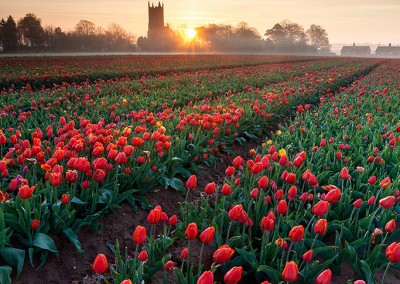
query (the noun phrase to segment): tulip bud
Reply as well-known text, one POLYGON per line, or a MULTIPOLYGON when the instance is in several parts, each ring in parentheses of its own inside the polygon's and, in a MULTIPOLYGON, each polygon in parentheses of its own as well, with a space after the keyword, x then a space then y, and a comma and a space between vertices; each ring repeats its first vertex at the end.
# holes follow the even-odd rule
POLYGON ((186 238, 189 240, 193 240, 197 237, 198 231, 198 229, 196 223, 189 223, 187 227, 185 233, 186 238))
POLYGON ((108 270, 108 263, 107 259, 104 254, 98 254, 95 259, 93 263, 92 268, 97 274, 102 274, 108 270))
POLYGON ((287 262, 282 273, 282 278, 286 281, 290 282, 294 282, 297 280, 298 276, 298 269, 297 264, 293 261, 289 262, 287 262))
POLYGON ((144 250, 140 252, 138 256, 138 260, 140 260, 142 262, 146 262, 148 259, 148 255, 147 251, 144 250))
POLYGON ((240 281, 242 274, 242 266, 237 267, 236 265, 235 267, 231 268, 224 276, 224 282, 227 284, 236 284, 240 281))
POLYGON ((327 269, 320 273, 316 280, 316 283, 319 284, 329 284, 331 283, 332 273, 330 269, 327 269))

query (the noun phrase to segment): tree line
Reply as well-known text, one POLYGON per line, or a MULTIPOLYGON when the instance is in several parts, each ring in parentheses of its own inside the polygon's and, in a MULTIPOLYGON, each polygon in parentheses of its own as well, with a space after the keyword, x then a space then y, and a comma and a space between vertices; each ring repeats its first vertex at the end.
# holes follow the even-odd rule
POLYGON ((244 22, 240 22, 236 26, 221 24, 208 24, 195 28, 197 35, 191 42, 184 41, 184 35, 168 26, 165 29, 165 33, 161 43, 140 36, 136 42, 136 38, 119 25, 114 23, 104 29, 87 20, 82 20, 77 23, 73 31, 65 32, 59 27, 47 26, 43 27, 40 18, 30 13, 16 22, 11 15, 5 20, 0 20, 0 50, 5 52, 92 52, 154 50, 160 48, 166 51, 208 51, 231 52, 259 52, 282 53, 323 54, 329 53, 330 46, 327 31, 319 25, 311 25, 306 31, 301 25, 286 20, 276 24, 271 28, 266 30, 264 40, 257 30, 244 22))
POLYGON ((114 23, 109 26, 106 29, 96 26, 92 21, 82 20, 77 23, 73 31, 65 32, 59 27, 47 26, 43 27, 40 18, 30 12, 16 22, 11 15, 5 21, 3 18, 0 22, 0 49, 4 52, 84 52, 133 51, 137 50, 136 42, 136 38, 119 25, 114 23))

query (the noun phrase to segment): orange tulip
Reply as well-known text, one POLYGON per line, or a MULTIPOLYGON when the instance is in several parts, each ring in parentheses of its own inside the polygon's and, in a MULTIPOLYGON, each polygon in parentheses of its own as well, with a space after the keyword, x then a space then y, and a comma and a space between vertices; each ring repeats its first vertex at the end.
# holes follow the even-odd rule
POLYGON ((222 264, 230 260, 232 257, 234 253, 234 250, 227 245, 223 245, 217 249, 213 254, 213 261, 219 264, 222 264))
POLYGON ((385 189, 389 187, 391 183, 391 181, 390 177, 387 177, 383 179, 380 183, 381 184, 379 184, 382 189, 385 189))
POLYGON ((294 282, 297 280, 298 276, 298 269, 297 264, 293 261, 289 261, 291 262, 287 262, 282 273, 282 278, 286 281, 290 282, 294 282))
POLYGON ((92 269, 98 274, 102 274, 107 271, 108 267, 108 263, 107 259, 104 254, 98 254, 96 257, 92 266, 92 269))

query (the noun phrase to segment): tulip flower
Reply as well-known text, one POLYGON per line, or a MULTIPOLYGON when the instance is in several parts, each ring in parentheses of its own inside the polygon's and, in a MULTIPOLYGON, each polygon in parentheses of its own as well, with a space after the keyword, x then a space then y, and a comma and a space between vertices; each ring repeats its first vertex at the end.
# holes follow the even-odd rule
POLYGON ((381 184, 379 184, 382 189, 385 189, 389 187, 391 183, 391 181, 390 177, 387 177, 383 179, 380 183, 381 184))
POLYGON ((214 276, 212 271, 205 271, 199 278, 197 282, 197 284, 213 284, 214 282, 214 276))
POLYGON ((399 243, 393 242, 393 243, 389 245, 386 249, 386 256, 390 262, 395 263, 396 263, 400 262, 400 241, 399 243))
POLYGON ((186 182, 186 186, 187 188, 192 190, 196 188, 197 184, 197 177, 195 175, 191 175, 187 181, 186 182))
POLYGON ((222 187, 221 192, 224 196, 228 196, 232 193, 232 189, 231 188, 228 184, 224 184, 222 187))
POLYGON ((98 254, 95 259, 93 263, 92 268, 97 274, 102 274, 108 270, 108 262, 106 256, 103 254, 98 254))
POLYGON ((217 249, 213 254, 213 261, 219 264, 222 264, 230 260, 232 257, 234 253, 234 250, 227 245, 223 245, 217 249))
POLYGON ((183 250, 182 248, 181 254, 181 258, 184 260, 188 258, 188 249, 186 246, 183 250))
POLYGON ((239 221, 241 216, 241 214, 243 210, 243 206, 240 204, 238 205, 236 205, 229 210, 228 214, 229 218, 233 221, 239 221))
POLYGON ((213 181, 212 183, 208 183, 205 188, 204 190, 207 195, 211 195, 215 193, 216 189, 216 185, 213 181))
POLYGON ((261 221, 261 226, 265 232, 266 231, 269 232, 273 230, 275 222, 274 220, 268 217, 263 217, 261 221))
POLYGON ((32 220, 31 224, 31 228, 32 230, 36 230, 40 225, 40 220, 36 219, 35 219, 33 220, 32 220))
POLYGON ((377 179, 376 176, 372 176, 368 179, 368 183, 372 185, 375 184, 377 179))
POLYGON ((302 255, 302 259, 306 262, 307 262, 311 261, 313 254, 313 250, 311 249, 309 250, 305 253, 302 255))
POLYGON ((35 186, 30 187, 27 185, 22 185, 19 190, 18 192, 18 196, 22 199, 27 199, 31 197, 33 193, 34 189, 35 191, 35 186))
POLYGON ((293 261, 289 261, 291 262, 287 262, 282 273, 282 278, 286 281, 290 282, 294 282, 297 280, 298 276, 298 268, 297 264, 293 261))
POLYGON ((204 243, 208 244, 209 243, 214 239, 215 232, 215 228, 211 226, 207 228, 200 234, 200 238, 199 236, 201 242, 204 243))
POLYGON ((198 233, 198 229, 196 223, 189 223, 187 227, 185 233, 185 237, 189 240, 194 240, 196 238, 198 233))
POLYGON ((167 261, 164 265, 164 271, 170 271, 174 269, 174 262, 171 260, 167 261))
POLYGON ((294 242, 298 242, 301 241, 304 236, 304 227, 301 225, 299 225, 294 227, 290 230, 289 235, 290 239, 294 242))
POLYGON ((385 226, 385 231, 389 233, 392 233, 396 228, 396 221, 397 220, 393 219, 388 222, 387 223, 385 226))
POLYGON ((316 282, 318 284, 329 284, 331 283, 332 273, 330 269, 327 269, 318 275, 316 282))
POLYGON ((358 198, 357 200, 353 202, 353 206, 357 208, 360 208, 362 206, 362 202, 363 202, 361 198, 358 198))
POLYGON ((161 210, 157 208, 156 208, 152 210, 151 210, 148 215, 147 220, 149 223, 154 225, 158 223, 160 220, 161 214, 161 210))
POLYGON ((296 174, 292 173, 288 173, 288 174, 285 179, 285 181, 289 184, 294 184, 296 181, 296 174))
POLYGON ((340 172, 339 177, 344 180, 350 180, 351 178, 351 177, 348 171, 347 167, 344 167, 340 172))
POLYGON ((269 180, 267 176, 261 176, 258 180, 258 187, 262 189, 266 189, 268 186, 269 180))
POLYGON ((132 239, 135 244, 140 245, 144 243, 146 239, 146 229, 143 227, 139 225, 138 225, 135 230, 132 236, 132 239))
POLYGON ((224 276, 224 282, 227 284, 236 284, 240 281, 242 274, 243 269, 242 266, 234 266, 236 267, 232 267, 224 276))
POLYGON ((277 206, 277 213, 283 215, 285 215, 287 211, 287 204, 285 200, 280 200, 277 206))
POLYGON ((353 284, 365 284, 367 283, 363 280, 356 280, 356 282, 355 280, 353 284))
POLYGON ((319 219, 314 226, 314 232, 319 235, 324 235, 326 232, 328 225, 327 220, 325 219, 319 219))
POLYGON ((262 162, 257 162, 259 163, 256 163, 251 167, 250 172, 255 175, 256 174, 260 173, 263 169, 263 165, 262 162))
POLYGON ((391 208, 391 206, 392 208, 395 202, 395 197, 393 196, 389 196, 380 200, 379 201, 379 205, 384 208, 387 209, 391 208))
POLYGON ((129 279, 125 280, 124 280, 119 284, 132 284, 132 281, 129 279))
POLYGON ((312 208, 312 212, 317 216, 322 216, 327 212, 329 207, 329 203, 326 201, 321 200, 315 204, 312 208))
POLYGON ((62 194, 61 200, 64 205, 68 204, 70 200, 70 195, 68 194, 62 194))
POLYGON ((342 194, 340 189, 336 187, 335 187, 331 189, 325 195, 324 200, 329 202, 329 203, 333 204, 339 201, 341 197, 342 194))
POLYGON ((146 262, 148 259, 148 255, 147 251, 144 250, 140 252, 138 256, 138 260, 140 260, 142 262, 146 262))

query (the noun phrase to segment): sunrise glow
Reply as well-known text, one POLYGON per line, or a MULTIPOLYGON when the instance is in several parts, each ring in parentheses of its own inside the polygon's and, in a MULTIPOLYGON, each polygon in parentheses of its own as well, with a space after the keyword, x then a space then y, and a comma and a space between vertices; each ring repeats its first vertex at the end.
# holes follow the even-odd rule
POLYGON ((185 38, 189 41, 193 40, 196 36, 197 33, 195 29, 191 28, 187 28, 185 32, 185 38))

